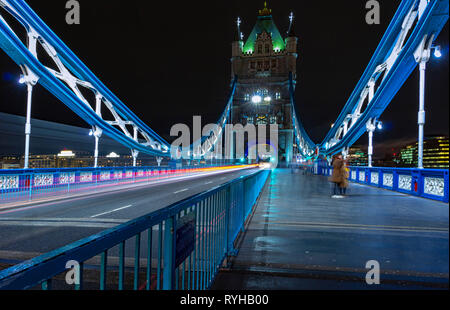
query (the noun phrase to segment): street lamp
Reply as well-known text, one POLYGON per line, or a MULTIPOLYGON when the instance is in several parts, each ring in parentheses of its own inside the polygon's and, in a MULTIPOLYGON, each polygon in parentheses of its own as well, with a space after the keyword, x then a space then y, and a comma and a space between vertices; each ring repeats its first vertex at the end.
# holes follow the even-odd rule
POLYGON ((99 143, 99 139, 102 134, 102 130, 98 127, 97 126, 93 126, 91 130, 89 132, 89 136, 94 136, 95 140, 94 160, 94 168, 97 168, 98 166, 98 153, 99 155, 98 149, 99 143))
POLYGON ((442 56, 441 47, 439 46, 435 46, 434 49, 434 55, 436 58, 440 58, 442 56))
POLYGON ((380 130, 383 128, 382 123, 381 121, 377 121, 376 119, 371 119, 366 123, 366 128, 368 132, 369 139, 368 154, 368 167, 372 167, 373 145, 373 134, 376 129, 380 130))
POLYGON ((381 121, 380 120, 377 124, 377 128, 378 130, 382 130, 383 129, 383 125, 381 121))
POLYGON ((22 71, 23 73, 20 77, 18 83, 27 85, 27 109, 25 129, 25 144, 24 165, 24 169, 29 169, 29 149, 31 130, 31 117, 32 95, 32 91, 38 80, 40 78, 25 66, 21 66, 22 71))
POLYGON ((425 114, 425 82, 426 64, 429 60, 431 55, 431 51, 434 50, 434 56, 439 59, 442 55, 440 46, 433 46, 432 43, 434 39, 434 35, 429 37, 425 36, 417 49, 414 53, 415 60, 419 65, 420 78, 419 87, 419 97, 418 128, 418 168, 423 170, 423 150, 424 136, 425 114))
POLYGON ((263 98, 259 95, 254 95, 252 98, 252 102, 255 104, 261 103, 262 99, 263 98))

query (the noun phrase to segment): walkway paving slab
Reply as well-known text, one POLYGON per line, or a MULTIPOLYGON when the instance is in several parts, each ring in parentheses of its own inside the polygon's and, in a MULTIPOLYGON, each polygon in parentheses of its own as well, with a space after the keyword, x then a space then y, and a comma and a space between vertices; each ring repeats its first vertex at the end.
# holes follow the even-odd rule
POLYGON ((347 197, 340 199, 331 198, 331 186, 325 176, 306 175, 287 169, 275 169, 262 194, 248 228, 241 241, 238 254, 232 261, 232 269, 218 275, 214 288, 227 288, 226 282, 232 282, 234 288, 249 289, 304 289, 309 287, 317 289, 374 289, 365 283, 366 263, 375 259, 380 265, 381 283, 377 288, 392 289, 405 289, 433 287, 437 288, 448 287, 449 250, 448 243, 449 214, 448 204, 354 183, 350 183, 347 197))

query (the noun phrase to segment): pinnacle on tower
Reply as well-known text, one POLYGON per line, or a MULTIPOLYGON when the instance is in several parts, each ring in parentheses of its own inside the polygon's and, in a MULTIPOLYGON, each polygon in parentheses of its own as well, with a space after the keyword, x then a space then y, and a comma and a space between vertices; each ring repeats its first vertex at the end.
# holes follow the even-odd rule
POLYGON ((264 8, 261 10, 259 10, 259 16, 270 16, 272 12, 272 10, 267 8, 267 3, 265 0, 264 4, 264 8))
POLYGON ((289 28, 287 32, 287 37, 296 37, 294 30, 293 24, 294 20, 294 15, 292 11, 289 16, 290 24, 289 23, 289 28))

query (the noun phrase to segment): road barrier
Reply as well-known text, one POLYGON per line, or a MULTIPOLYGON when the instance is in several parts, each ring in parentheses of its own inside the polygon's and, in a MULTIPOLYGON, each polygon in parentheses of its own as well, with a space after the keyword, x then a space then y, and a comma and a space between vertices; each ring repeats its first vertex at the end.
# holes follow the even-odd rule
MULTIPOLYGON (((349 180, 358 183, 377 187, 408 194, 445 202, 449 202, 449 169, 425 169, 403 168, 373 167, 357 167, 351 166, 349 173, 349 180)), ((318 174, 327 175, 331 175, 333 168, 329 166, 318 166, 318 174)))
POLYGON ((227 257, 235 252, 234 243, 240 232, 244 231, 246 222, 270 173, 270 170, 260 170, 249 175, 243 176, 202 193, 190 197, 164 208, 60 248, 4 270, 0 272, 0 289, 27 289, 39 287, 46 289, 57 288, 63 286, 76 289, 84 289, 83 273, 88 267, 87 260, 100 256, 98 289, 124 289, 125 263, 126 252, 134 252, 133 289, 192 289, 201 290, 210 288, 218 271, 227 257), (146 267, 145 279, 139 279, 141 269, 141 247, 146 244, 146 267), (58 281, 58 285, 52 286, 54 278, 66 274, 66 281, 68 272, 72 272, 72 282, 58 281), (114 279, 107 280, 108 273, 113 268, 118 268, 118 282, 111 284, 114 279), (118 253, 118 267, 108 266, 109 254, 118 253))
POLYGON ((136 183, 142 183, 196 173, 237 168, 241 168, 245 166, 252 167, 252 165, 219 165, 215 166, 209 165, 198 165, 180 168, 160 167, 118 167, 84 168, 32 169, 0 170, 0 204, 25 201, 69 194, 112 186, 136 183))

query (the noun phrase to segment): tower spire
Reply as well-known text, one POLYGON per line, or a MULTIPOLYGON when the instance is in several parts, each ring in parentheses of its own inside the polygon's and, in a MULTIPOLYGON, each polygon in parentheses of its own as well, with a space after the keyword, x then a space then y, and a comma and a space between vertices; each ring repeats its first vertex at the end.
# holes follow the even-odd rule
POLYGON ((289 27, 287 32, 287 36, 290 37, 296 36, 295 35, 293 29, 294 15, 292 11, 289 16, 289 20, 290 22, 289 27))
POLYGON ((264 4, 264 8, 261 10, 259 10, 259 15, 262 16, 267 16, 271 15, 272 11, 272 10, 267 8, 267 1, 265 1, 264 4))
POLYGON ((241 31, 240 30, 240 25, 242 22, 242 21, 239 16, 236 21, 237 27, 237 32, 236 41, 242 41, 243 39, 243 35, 241 31))

